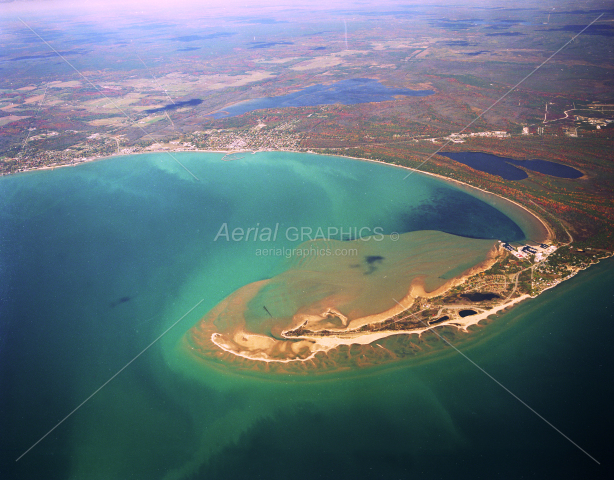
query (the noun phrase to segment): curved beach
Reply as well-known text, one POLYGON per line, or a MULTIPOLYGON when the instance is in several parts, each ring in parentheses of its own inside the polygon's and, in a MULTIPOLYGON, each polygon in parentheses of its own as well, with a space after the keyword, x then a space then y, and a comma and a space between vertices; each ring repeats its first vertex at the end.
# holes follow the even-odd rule
MULTIPOLYGON (((555 237, 551 228, 546 221, 535 212, 513 200, 452 178, 424 171, 401 165, 387 163, 377 160, 334 154, 322 154, 310 150, 306 151, 286 150, 281 149, 276 151, 297 154, 305 154, 330 157, 335 157, 373 163, 401 169, 435 178, 458 187, 467 193, 502 211, 518 224, 527 234, 529 240, 538 243, 551 242, 555 237)), ((141 152, 95 157, 88 157, 77 163, 57 165, 33 168, 22 172, 42 170, 53 170, 57 168, 70 166, 74 167, 96 161, 121 157, 155 154, 190 153, 213 153, 225 155, 244 153, 254 154, 267 152, 271 150, 243 150, 239 149, 227 150, 212 150, 190 149, 172 147, 167 149, 153 149, 141 152)))

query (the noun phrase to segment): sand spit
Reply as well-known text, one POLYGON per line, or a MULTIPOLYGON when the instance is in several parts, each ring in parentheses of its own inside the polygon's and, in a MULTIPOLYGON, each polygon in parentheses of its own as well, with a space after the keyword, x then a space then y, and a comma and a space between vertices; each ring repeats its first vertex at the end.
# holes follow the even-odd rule
POLYGON ((269 284, 272 280, 266 280, 244 287, 221 303, 206 316, 189 338, 189 346, 201 353, 214 353, 215 348, 233 356, 256 362, 277 363, 308 362, 321 352, 327 352, 343 345, 367 345, 384 338, 396 335, 421 335, 426 331, 443 326, 452 326, 464 331, 469 327, 525 299, 528 295, 521 296, 501 303, 490 309, 472 307, 476 314, 464 317, 450 312, 448 320, 432 325, 422 322, 424 326, 404 330, 358 331, 361 327, 382 324, 411 307, 418 298, 425 299, 437 297, 474 275, 487 269, 495 262, 501 253, 499 245, 495 245, 484 261, 466 271, 460 276, 449 280, 434 290, 426 291, 423 278, 416 278, 411 282, 408 293, 389 309, 379 313, 350 320, 335 307, 336 296, 328 297, 317 305, 320 309, 318 313, 298 313, 294 315, 288 329, 271 336, 246 331, 243 320, 244 309, 261 288, 269 284), (292 331, 300 327, 308 328, 310 333, 303 335, 288 335, 292 331), (223 318, 232 318, 234 324, 220 332, 218 326, 224 324, 223 318), (337 325, 333 326, 332 318, 336 319, 337 325))
MULTIPOLYGON (((531 297, 527 295, 523 295, 486 310, 474 308, 479 311, 476 315, 455 318, 430 326, 408 330, 385 331, 369 333, 343 333, 327 336, 302 336, 298 342, 294 342, 297 346, 292 353, 297 353, 299 349, 303 350, 308 348, 310 353, 304 357, 286 358, 275 358, 266 354, 266 350, 270 349, 274 340, 269 337, 241 332, 236 334, 242 337, 240 341, 229 343, 222 334, 216 333, 211 334, 211 342, 222 350, 235 356, 254 361, 280 363, 305 362, 314 358, 317 353, 329 351, 343 345, 367 345, 387 337, 398 335, 416 335, 421 336, 424 332, 445 326, 451 326, 466 332, 470 326, 475 325, 491 316, 511 307, 524 300, 531 297), (244 349, 238 350, 235 345, 241 345, 244 349)), ((390 318, 383 313, 382 319, 390 318)))

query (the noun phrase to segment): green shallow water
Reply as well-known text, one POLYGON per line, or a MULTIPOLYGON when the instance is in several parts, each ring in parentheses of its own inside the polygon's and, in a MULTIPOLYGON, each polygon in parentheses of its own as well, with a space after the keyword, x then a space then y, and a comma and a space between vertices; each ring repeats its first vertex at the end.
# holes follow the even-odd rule
MULTIPOLYGON (((259 241, 212 241, 221 228, 279 227, 279 233, 294 227, 345 229, 351 238, 358 227, 381 228, 384 234, 432 229, 479 239, 523 240, 524 232, 503 213, 456 188, 416 174, 403 181, 406 171, 372 163, 296 154, 266 153, 221 163, 221 155, 181 154, 178 158, 201 180, 197 182, 167 155, 141 155, 0 179, 0 286, 2 295, 0 333, 2 478, 288 478, 439 478, 554 473, 564 478, 578 471, 599 475, 591 461, 465 360, 435 339, 426 340, 425 354, 382 367, 302 377, 243 374, 197 363, 178 345, 184 333, 221 300, 246 284, 281 273, 288 259, 258 256, 259 241), (201 299, 197 308, 23 458, 14 460, 201 299)), ((604 461, 611 445, 606 434, 612 423, 605 404, 611 392, 611 364, 606 345, 611 329, 611 262, 605 262, 535 300, 527 302, 470 336, 453 334, 458 347, 586 449, 604 461), (579 322, 586 318, 594 324, 594 333, 579 322)), ((300 243, 281 234, 273 246, 292 248, 300 243)))
POLYGON ((304 252, 347 252, 347 255, 303 255, 290 258, 280 266, 281 273, 273 277, 263 286, 253 293, 251 285, 234 293, 230 302, 247 302, 244 312, 226 308, 214 321, 219 332, 225 332, 242 325, 238 316, 243 313, 246 330, 253 333, 270 335, 272 330, 279 332, 295 325, 294 314, 320 314, 328 308, 333 308, 347 318, 348 322, 389 310, 406 297, 412 281, 418 279, 428 291, 433 291, 445 284, 451 271, 458 271, 457 275, 484 261, 495 242, 491 240, 478 240, 455 236, 436 231, 406 232, 393 240, 389 236, 355 241, 317 240, 302 243, 297 250, 304 252))

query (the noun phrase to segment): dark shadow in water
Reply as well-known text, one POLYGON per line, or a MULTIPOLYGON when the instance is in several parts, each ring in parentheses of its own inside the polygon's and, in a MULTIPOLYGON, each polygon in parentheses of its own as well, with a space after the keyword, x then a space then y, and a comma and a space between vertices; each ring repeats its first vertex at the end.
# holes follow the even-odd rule
POLYGON ((113 308, 120 304, 128 302, 133 298, 129 296, 124 296, 115 301, 110 303, 110 307, 113 308))
POLYGON ((371 256, 366 256, 365 259, 368 265, 368 268, 364 275, 368 275, 373 273, 373 272, 377 270, 376 264, 380 264, 383 262, 384 258, 383 256, 377 255, 369 255, 371 256))

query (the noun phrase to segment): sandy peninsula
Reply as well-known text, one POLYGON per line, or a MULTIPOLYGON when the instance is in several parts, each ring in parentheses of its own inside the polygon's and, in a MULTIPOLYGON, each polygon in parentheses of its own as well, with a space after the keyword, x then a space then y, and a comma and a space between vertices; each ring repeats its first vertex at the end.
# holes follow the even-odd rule
POLYGON ((189 344, 194 351, 211 354, 216 349, 234 357, 257 362, 276 363, 309 362, 319 353, 330 351, 344 345, 367 345, 387 337, 401 335, 421 335, 428 330, 446 326, 465 331, 471 326, 529 297, 528 295, 514 295, 515 288, 508 297, 492 303, 487 307, 476 305, 436 305, 436 299, 441 299, 454 287, 461 287, 470 279, 489 269, 505 253, 500 244, 495 244, 488 254, 485 260, 433 289, 425 288, 424 279, 420 276, 412 280, 406 293, 402 298, 390 298, 391 307, 378 313, 350 318, 342 313, 338 306, 345 299, 334 295, 323 299, 309 308, 299 309, 286 323, 286 328, 269 335, 247 331, 246 324, 242 319, 247 306, 256 296, 260 290, 270 285, 273 280, 264 280, 245 286, 216 306, 191 332, 189 344), (221 331, 219 325, 225 326, 221 331), (462 314, 470 311, 470 315, 462 314))

